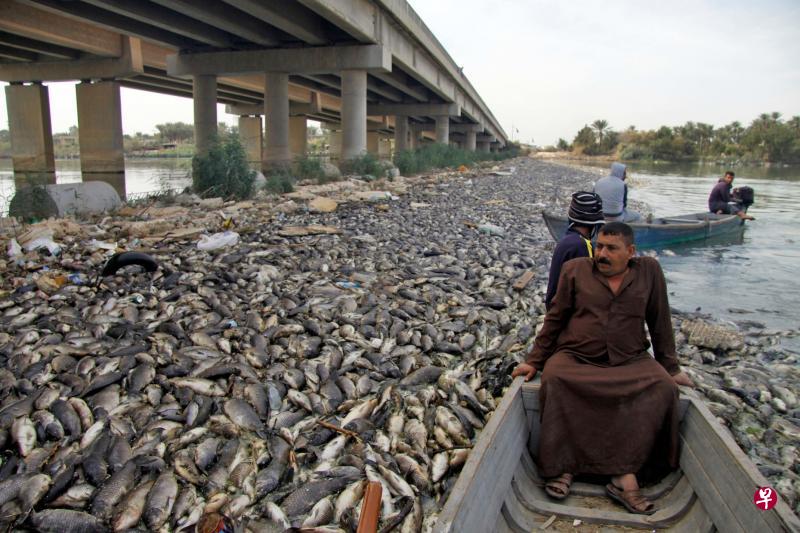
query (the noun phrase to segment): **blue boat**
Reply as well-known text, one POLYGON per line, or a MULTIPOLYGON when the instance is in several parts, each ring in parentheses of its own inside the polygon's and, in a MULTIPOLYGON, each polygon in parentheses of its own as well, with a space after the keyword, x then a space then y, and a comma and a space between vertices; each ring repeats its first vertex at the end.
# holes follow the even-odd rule
MULTIPOLYGON (((634 233, 635 246, 639 249, 659 249, 678 246, 682 244, 741 240, 745 225, 743 219, 736 215, 723 215, 706 212, 669 217, 653 218, 650 222, 645 221, 630 223, 634 233)), ((569 223, 567 217, 543 211, 542 215, 546 225, 551 234, 556 241, 560 240, 566 232, 569 223)))

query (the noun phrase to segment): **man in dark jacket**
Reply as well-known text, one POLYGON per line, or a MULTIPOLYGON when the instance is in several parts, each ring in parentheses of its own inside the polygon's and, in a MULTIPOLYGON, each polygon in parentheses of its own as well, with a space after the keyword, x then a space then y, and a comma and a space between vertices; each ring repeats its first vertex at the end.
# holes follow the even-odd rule
POLYGON ((602 207, 602 201, 598 194, 581 191, 573 194, 568 214, 570 224, 566 233, 554 250, 551 262, 545 305, 549 311, 552 300, 555 294, 562 266, 565 262, 578 257, 593 257, 591 239, 597 230, 604 222, 604 217, 602 207))
POLYGON ((708 199, 709 212, 719 214, 735 214, 746 220, 753 220, 754 218, 747 215, 745 211, 737 204, 732 202, 731 191, 734 178, 734 172, 728 170, 724 176, 713 188, 708 199))

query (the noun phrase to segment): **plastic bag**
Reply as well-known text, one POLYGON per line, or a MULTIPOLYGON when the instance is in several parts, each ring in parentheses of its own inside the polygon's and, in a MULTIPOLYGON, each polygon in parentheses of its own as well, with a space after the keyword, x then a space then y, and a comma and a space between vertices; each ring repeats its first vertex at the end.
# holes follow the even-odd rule
POLYGON ((40 248, 47 248, 51 255, 57 255, 61 252, 61 247, 51 239, 46 237, 40 237, 35 239, 34 239, 27 242, 24 247, 26 251, 31 251, 36 250, 40 248))
POLYGON ((218 233, 206 236, 202 236, 200 240, 197 244, 198 249, 207 251, 230 247, 238 243, 239 235, 237 232, 229 231, 218 233))
POLYGON ((12 238, 8 244, 8 256, 13 258, 23 254, 22 248, 16 239, 12 238))

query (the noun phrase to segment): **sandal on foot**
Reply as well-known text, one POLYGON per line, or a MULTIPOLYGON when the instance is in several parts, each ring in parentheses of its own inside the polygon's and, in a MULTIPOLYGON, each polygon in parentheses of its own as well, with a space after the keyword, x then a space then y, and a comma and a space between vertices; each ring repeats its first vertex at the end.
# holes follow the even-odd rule
POLYGON ((623 505, 630 513, 648 515, 653 514, 656 510, 655 505, 641 494, 640 489, 632 490, 624 490, 617 487, 613 484, 606 484, 606 491, 609 497, 623 505))
POLYGON ((563 500, 569 495, 571 483, 573 479, 573 474, 565 473, 557 477, 547 480, 545 484, 545 492, 551 497, 558 500, 563 500))

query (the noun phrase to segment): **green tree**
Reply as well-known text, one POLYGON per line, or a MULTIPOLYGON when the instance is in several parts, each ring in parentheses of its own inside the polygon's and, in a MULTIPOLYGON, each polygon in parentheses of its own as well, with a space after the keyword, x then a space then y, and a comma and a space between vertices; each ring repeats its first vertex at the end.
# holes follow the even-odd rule
POLYGON ((591 154, 596 144, 596 140, 594 132, 590 127, 585 125, 581 130, 579 130, 574 139, 572 144, 575 150, 584 153, 591 154))
POLYGON ((596 132, 597 136, 598 143, 602 144, 605 133, 609 130, 609 126, 606 120, 599 119, 594 121, 591 125, 592 129, 596 132))
POLYGON ((173 142, 185 142, 193 139, 194 135, 194 129, 193 125, 182 122, 177 122, 173 123, 158 124, 155 126, 162 141, 173 142))
POLYGON ((563 138, 559 138, 556 146, 558 150, 563 151, 568 151, 570 150, 570 146, 568 142, 564 139, 563 138))

